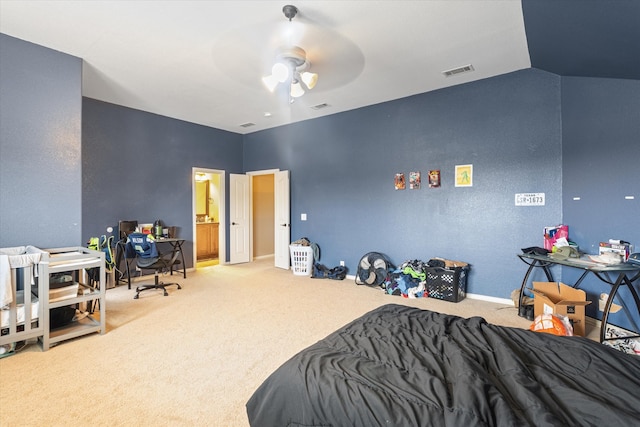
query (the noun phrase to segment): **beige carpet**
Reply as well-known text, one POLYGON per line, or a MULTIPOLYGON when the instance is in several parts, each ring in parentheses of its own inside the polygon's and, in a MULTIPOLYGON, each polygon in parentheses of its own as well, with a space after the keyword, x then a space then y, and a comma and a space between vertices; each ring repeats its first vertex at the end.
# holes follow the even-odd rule
POLYGON ((531 322, 517 316, 515 308, 466 298, 458 304, 425 298, 413 300, 386 295, 379 289, 355 285, 353 280, 335 281, 295 276, 289 271, 273 268, 273 259, 263 259, 253 263, 233 266, 219 265, 190 272, 187 280, 174 276, 183 286, 182 290, 170 289, 168 298, 156 291, 141 294, 140 300, 133 300, 133 291, 123 286, 107 290, 107 334, 94 334, 59 344, 45 353, 33 344, 15 355, 0 360, 0 425, 4 427, 56 425, 137 426, 209 426, 240 427, 248 425, 244 405, 258 385, 285 360, 355 318, 374 308, 387 303, 398 303, 466 317, 479 315, 494 323, 526 328, 531 322))

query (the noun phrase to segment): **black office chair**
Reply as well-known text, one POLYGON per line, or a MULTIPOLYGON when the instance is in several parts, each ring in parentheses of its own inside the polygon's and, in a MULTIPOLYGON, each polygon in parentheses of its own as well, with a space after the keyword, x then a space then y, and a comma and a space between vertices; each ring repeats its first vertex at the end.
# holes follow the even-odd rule
POLYGON ((131 289, 131 282, 129 273, 130 269, 130 263, 133 262, 134 255, 129 259, 127 258, 125 253, 127 241, 129 234, 136 232, 136 228, 138 227, 138 221, 136 220, 125 221, 121 220, 118 224, 118 230, 119 238, 115 245, 115 267, 116 271, 115 276, 115 281, 117 285, 126 280, 129 289, 131 289), (123 259, 126 266, 122 267, 123 259))
MULTIPOLYGON (((157 249, 155 240, 151 235, 135 232, 128 235, 125 250, 125 258, 131 258, 135 257, 137 267, 142 270, 154 270, 155 274, 155 279, 154 284, 144 284, 136 287, 136 294, 133 299, 138 299, 140 292, 150 289, 163 289, 164 296, 168 296, 166 286, 176 285, 179 290, 182 287, 177 283, 165 283, 159 281, 159 273, 164 272, 171 271, 171 267, 181 262, 177 259, 181 251, 176 250, 171 253, 161 254, 157 249)), ((129 264, 127 261, 127 269, 129 264)))

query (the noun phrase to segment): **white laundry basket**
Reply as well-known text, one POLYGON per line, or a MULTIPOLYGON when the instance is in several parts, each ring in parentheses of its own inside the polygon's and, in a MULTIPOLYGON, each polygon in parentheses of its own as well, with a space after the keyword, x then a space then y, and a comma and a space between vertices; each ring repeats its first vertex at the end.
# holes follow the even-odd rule
POLYGON ((292 268, 294 275, 307 276, 311 276, 313 267, 313 263, 314 259, 313 250, 310 246, 290 245, 291 262, 292 268))

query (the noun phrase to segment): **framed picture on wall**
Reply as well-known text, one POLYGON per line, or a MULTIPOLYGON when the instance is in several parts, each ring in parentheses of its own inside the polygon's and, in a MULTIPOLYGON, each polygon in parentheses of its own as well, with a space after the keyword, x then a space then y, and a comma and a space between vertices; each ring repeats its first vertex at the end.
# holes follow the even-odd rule
POLYGON ((404 190, 406 186, 404 173, 396 173, 394 179, 394 186, 396 190, 404 190))
POLYGON ((421 176, 419 171, 412 171, 411 173, 410 171, 409 182, 409 189, 420 189, 421 180, 421 176))
POLYGON ((440 187, 440 170, 430 170, 428 174, 428 182, 429 188, 436 188, 440 187))
POLYGON ((455 165, 455 187, 472 187, 473 183, 473 164, 469 164, 465 165, 455 165))

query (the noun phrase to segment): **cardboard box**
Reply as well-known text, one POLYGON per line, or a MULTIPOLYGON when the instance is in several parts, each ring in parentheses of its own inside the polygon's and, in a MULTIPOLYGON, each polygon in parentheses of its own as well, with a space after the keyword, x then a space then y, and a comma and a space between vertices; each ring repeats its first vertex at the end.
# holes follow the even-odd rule
POLYGON ((586 291, 576 289, 559 282, 533 282, 534 304, 534 315, 537 316, 541 314, 558 314, 568 317, 574 329, 573 334, 579 336, 585 336, 585 306, 592 302, 586 300, 586 291))

